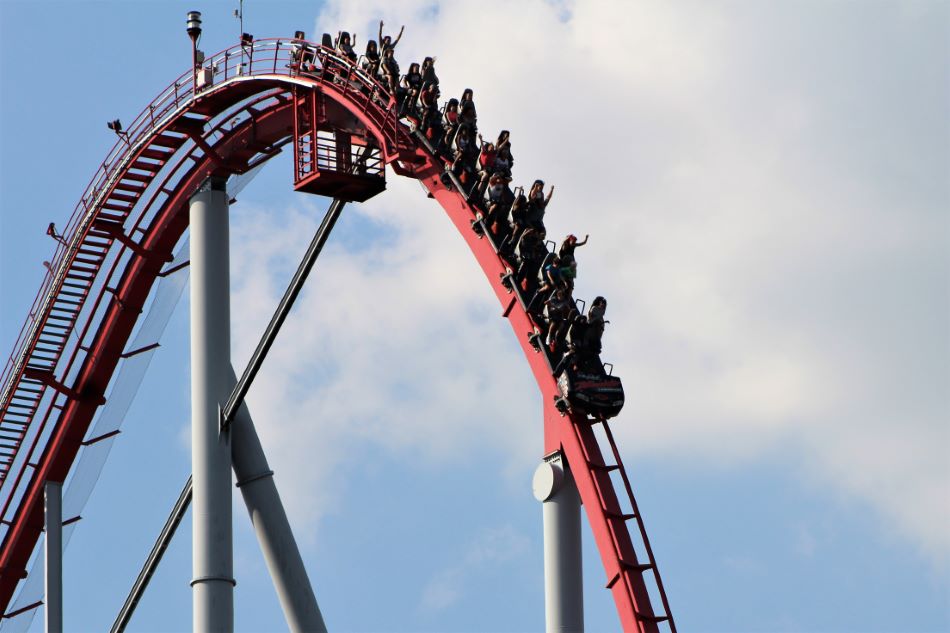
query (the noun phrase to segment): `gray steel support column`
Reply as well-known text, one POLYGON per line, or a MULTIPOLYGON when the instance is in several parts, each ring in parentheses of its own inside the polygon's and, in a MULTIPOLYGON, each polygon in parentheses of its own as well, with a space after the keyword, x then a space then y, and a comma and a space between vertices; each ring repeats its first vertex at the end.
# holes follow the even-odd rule
MULTIPOLYGON (((277 488, 247 406, 242 403, 236 412, 231 427, 232 457, 234 473, 283 610, 289 629, 295 633, 310 632, 326 633, 327 630, 277 488)), ((230 373, 233 383, 237 382, 233 369, 230 373)))
POLYGON ((63 550, 62 483, 48 481, 45 486, 45 633, 63 633, 63 584, 62 579, 63 565, 62 556, 63 550))
POLYGON ((536 499, 543 502, 544 557, 545 583, 545 620, 547 633, 584 631, 580 498, 571 472, 566 462, 558 452, 545 458, 535 472, 533 479, 533 491, 536 499))
POLYGON ((229 246, 228 198, 223 181, 211 179, 190 199, 192 454, 193 489, 192 512, 193 534, 193 630, 197 633, 230 633, 233 629, 233 556, 231 490, 231 451, 229 434, 220 432, 220 411, 229 395, 231 382, 230 345, 229 246))

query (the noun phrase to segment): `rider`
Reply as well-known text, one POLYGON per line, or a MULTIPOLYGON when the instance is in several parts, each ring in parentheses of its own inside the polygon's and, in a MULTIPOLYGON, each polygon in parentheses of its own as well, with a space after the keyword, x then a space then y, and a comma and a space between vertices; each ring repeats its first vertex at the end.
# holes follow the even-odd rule
POLYGON ((527 197, 528 202, 527 215, 527 221, 529 225, 544 233, 544 214, 547 206, 553 196, 554 186, 552 185, 546 198, 544 195, 544 183, 541 179, 534 181, 527 197))
POLYGON ((337 41, 337 51, 343 56, 353 62, 357 60, 358 56, 354 49, 356 37, 356 33, 352 35, 352 41, 349 32, 341 31, 338 36, 337 41))
POLYGON ((587 244, 590 235, 585 235, 584 241, 578 241, 577 237, 572 234, 569 234, 562 243, 558 253, 562 260, 575 260, 574 253, 576 248, 587 244))
POLYGON ((480 152, 478 158, 478 177, 477 192, 472 192, 477 194, 476 198, 480 200, 484 198, 485 190, 488 185, 489 180, 494 173, 494 167, 497 155, 497 151, 494 144, 489 142, 485 143, 480 134, 478 137, 481 145, 480 152))
POLYGON ((497 152, 495 161, 494 170, 502 172, 510 177, 513 164, 513 158, 511 152, 511 147, 509 134, 507 130, 502 130, 495 145, 497 152))
POLYGON ((389 34, 384 37, 383 30, 384 22, 380 19, 379 28, 379 40, 381 52, 385 55, 386 49, 391 50, 395 48, 402 36, 404 29, 404 24, 401 28, 394 42, 389 34))
POLYGON ((549 325, 546 338, 546 342, 551 352, 555 352, 558 344, 563 335, 566 331, 571 313, 573 308, 571 297, 564 288, 559 287, 555 291, 553 296, 546 302, 547 314, 549 321, 549 325))
POLYGON ((407 74, 403 77, 402 84, 405 94, 402 104, 401 115, 411 115, 415 113, 416 101, 422 86, 422 75, 420 71, 420 65, 414 62, 410 64, 407 74))
POLYGON ((381 66, 383 76, 393 98, 398 98, 399 86, 399 66, 394 57, 392 48, 387 48, 383 50, 381 66))
POLYGON ((423 87, 433 85, 438 86, 439 80, 435 72, 434 65, 436 58, 434 57, 425 57, 421 67, 423 87))
POLYGON ((605 326, 608 321, 604 319, 607 303, 604 297, 599 296, 594 299, 589 309, 587 317, 588 325, 584 347, 594 354, 600 354, 602 347, 601 341, 605 326))
POLYGON ((362 66, 364 71, 371 77, 375 79, 377 76, 379 71, 381 60, 376 40, 369 39, 366 48, 364 55, 364 60, 362 66))

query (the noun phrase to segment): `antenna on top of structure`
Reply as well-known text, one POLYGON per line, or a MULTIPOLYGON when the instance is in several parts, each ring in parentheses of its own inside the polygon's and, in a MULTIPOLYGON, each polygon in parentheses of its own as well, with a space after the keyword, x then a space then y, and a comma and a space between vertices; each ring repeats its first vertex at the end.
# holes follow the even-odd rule
POLYGON ((239 36, 243 35, 244 31, 243 20, 243 0, 239 0, 239 8, 235 9, 233 16, 239 20, 239 36))

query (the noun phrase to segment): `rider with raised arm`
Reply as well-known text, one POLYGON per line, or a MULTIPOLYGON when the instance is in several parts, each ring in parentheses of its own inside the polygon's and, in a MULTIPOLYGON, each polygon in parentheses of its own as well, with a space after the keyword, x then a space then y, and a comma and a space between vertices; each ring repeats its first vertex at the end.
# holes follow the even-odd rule
POLYGON ((356 34, 353 34, 352 39, 349 33, 345 31, 341 31, 338 35, 336 48, 341 55, 353 62, 357 61, 358 56, 354 49, 356 38, 356 34))
POLYGON ((572 289, 577 275, 577 262, 574 253, 577 247, 585 245, 589 239, 589 235, 585 235, 584 241, 578 241, 576 236, 569 234, 561 245, 558 254, 561 261, 565 280, 572 289))
POLYGON ((385 53, 387 49, 391 50, 395 48, 402 36, 405 27, 403 24, 394 42, 390 35, 383 36, 383 30, 384 22, 380 19, 379 28, 379 45, 382 53, 385 53))
POLYGON ((544 195, 544 182, 540 179, 533 182, 527 197, 527 203, 528 207, 526 213, 528 225, 543 233, 545 232, 544 225, 544 216, 546 208, 553 196, 554 186, 552 185, 546 198, 544 195))
POLYGON ((569 234, 562 243, 558 253, 562 260, 568 259, 570 260, 574 260, 574 252, 576 248, 587 244, 590 235, 585 235, 584 241, 578 241, 577 237, 572 234, 569 234))

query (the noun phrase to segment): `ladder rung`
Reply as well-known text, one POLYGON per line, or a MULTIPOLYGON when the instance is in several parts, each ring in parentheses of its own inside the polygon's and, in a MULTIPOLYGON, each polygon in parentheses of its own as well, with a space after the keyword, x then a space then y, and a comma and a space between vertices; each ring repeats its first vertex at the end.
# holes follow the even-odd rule
POLYGON ((658 623, 670 620, 668 615, 657 616, 659 615, 648 615, 637 612, 636 615, 637 619, 642 621, 646 621, 654 623, 658 623))
POLYGON ((593 462, 589 462, 588 465, 590 469, 595 470, 600 470, 606 472, 611 472, 619 469, 619 464, 606 464, 593 462))
POLYGON ((619 561, 622 568, 632 571, 635 571, 641 573, 649 569, 653 569, 653 564, 649 563, 637 563, 635 564, 622 560, 619 561))
POLYGON ((636 518, 636 513, 624 513, 620 511, 604 510, 604 514, 608 517, 613 519, 617 519, 625 522, 631 519, 636 518))

